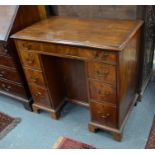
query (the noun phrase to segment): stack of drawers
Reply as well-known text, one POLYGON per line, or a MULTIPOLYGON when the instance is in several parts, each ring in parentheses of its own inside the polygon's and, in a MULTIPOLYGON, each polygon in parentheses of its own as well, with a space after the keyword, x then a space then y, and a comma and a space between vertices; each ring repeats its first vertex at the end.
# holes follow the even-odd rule
POLYGON ((106 52, 102 51, 97 53, 102 53, 96 57, 99 58, 95 60, 87 63, 88 74, 89 88, 90 104, 91 120, 94 122, 116 128, 117 121, 116 102, 116 54, 111 52, 106 52))
POLYGON ((51 103, 46 84, 44 80, 43 74, 41 70, 41 63, 39 59, 40 59, 38 55, 29 51, 24 51, 24 49, 22 49, 21 59, 24 69, 25 74, 28 82, 29 86, 34 102, 44 108, 51 108, 51 103))
POLYGON ((52 118, 57 119, 58 119, 59 115, 57 107, 52 101, 52 97, 51 97, 49 89, 46 78, 46 75, 44 75, 44 70, 42 66, 41 55, 35 52, 41 51, 43 50, 42 45, 43 47, 42 43, 33 42, 23 41, 19 41, 17 44, 18 50, 20 51, 19 54, 20 59, 24 70, 25 74, 31 93, 34 103, 33 105, 32 103, 33 111, 37 112, 41 109, 45 110, 51 113, 52 118))
POLYGON ((19 77, 15 64, 12 57, 9 52, 7 48, 5 43, 0 43, 0 91, 5 94, 8 94, 16 96, 16 95, 20 97, 25 98, 26 96, 25 91, 22 85, 21 80, 19 77))

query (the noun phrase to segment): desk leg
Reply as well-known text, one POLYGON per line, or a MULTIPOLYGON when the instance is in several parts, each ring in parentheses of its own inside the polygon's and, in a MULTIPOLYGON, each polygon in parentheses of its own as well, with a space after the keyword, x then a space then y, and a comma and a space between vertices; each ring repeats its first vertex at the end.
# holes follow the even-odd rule
POLYGON ((56 120, 60 118, 60 113, 58 112, 51 112, 51 116, 53 120, 54 118, 56 120))
POLYGON ((53 120, 54 119, 56 120, 59 119, 60 115, 60 112, 59 111, 55 111, 51 109, 45 108, 44 106, 44 108, 39 106, 35 104, 32 105, 33 111, 33 112, 38 113, 40 113, 40 110, 44 110, 50 113, 53 120))
POLYGON ((122 133, 113 133, 113 139, 120 142, 122 139, 122 133))
POLYGON ((97 130, 98 129, 94 126, 90 124, 88 124, 88 128, 90 132, 94 132, 94 134, 97 130))
POLYGON ((38 113, 40 113, 40 108, 37 107, 32 105, 33 112, 38 113))

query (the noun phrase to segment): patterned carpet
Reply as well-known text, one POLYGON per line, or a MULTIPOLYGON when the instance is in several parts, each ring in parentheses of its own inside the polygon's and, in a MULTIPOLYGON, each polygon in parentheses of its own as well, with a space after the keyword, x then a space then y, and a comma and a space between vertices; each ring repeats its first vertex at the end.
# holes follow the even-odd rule
POLYGON ((59 137, 59 138, 55 144, 54 143, 53 149, 94 149, 96 148, 92 146, 78 141, 68 138, 64 137, 59 137))
POLYGON ((151 130, 150 131, 150 132, 147 143, 145 148, 148 149, 155 149, 155 116, 154 118, 151 130))
POLYGON ((2 139, 10 130, 11 132, 11 128, 12 129, 20 122, 20 118, 14 118, 9 116, 5 114, 0 112, 0 139, 2 139))

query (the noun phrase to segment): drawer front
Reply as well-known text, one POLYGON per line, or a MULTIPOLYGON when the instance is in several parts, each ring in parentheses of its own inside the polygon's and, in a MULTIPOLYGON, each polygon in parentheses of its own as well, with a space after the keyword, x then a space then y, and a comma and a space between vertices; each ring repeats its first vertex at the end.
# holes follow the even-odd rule
POLYGON ((96 51, 95 54, 94 58, 95 60, 108 63, 115 64, 117 63, 117 58, 116 53, 114 53, 109 51, 99 50, 101 51, 96 51))
POLYGON ((31 41, 25 41, 19 40, 21 41, 17 41, 17 45, 18 47, 21 51, 24 50, 36 50, 39 51, 37 50, 41 51, 42 49, 42 44, 40 43, 35 42, 31 41))
POLYGON ((20 51, 20 55, 22 60, 22 62, 25 66, 34 67, 32 68, 40 69, 40 62, 37 54, 30 52, 24 51, 20 51))
POLYGON ((17 71, 7 69, 0 67, 0 78, 6 79, 12 81, 19 83, 21 83, 21 82, 18 72, 15 72, 17 71))
POLYGON ((90 60, 94 59, 100 61, 106 62, 109 63, 116 64, 116 54, 113 53, 113 52, 97 50, 90 49, 84 48, 75 47, 67 46, 47 44, 43 44, 43 48, 42 50, 46 52, 51 53, 58 55, 66 55, 75 57, 80 58, 82 58, 87 60, 91 59, 90 60))
POLYGON ((46 87, 43 76, 41 71, 34 70, 26 68, 24 68, 27 80, 28 80, 28 82, 38 85, 44 87, 46 87))
POLYGON ((101 63, 89 62, 88 63, 88 74, 89 78, 93 78, 105 81, 112 84, 115 84, 116 80, 116 70, 115 66, 101 63))
POLYGON ((52 107, 50 101, 48 93, 46 89, 41 88, 34 85, 31 85, 30 88, 33 99, 36 103, 36 104, 46 107, 51 108, 52 107))
POLYGON ((15 64, 12 58, 11 57, 7 57, 0 55, 0 65, 10 67, 15 67, 15 64))
POLYGON ((108 84, 101 82, 103 83, 93 80, 89 80, 90 92, 90 96, 91 100, 93 100, 101 102, 103 101, 113 103, 115 104, 116 102, 116 90, 112 85, 108 84))
POLYGON ((90 106, 91 118, 93 122, 101 123, 101 124, 110 126, 111 127, 117 127, 117 116, 116 107, 112 106, 108 104, 103 104, 92 102, 91 101, 90 106))
POLYGON ((5 80, 1 80, 0 78, 0 90, 1 90, 10 94, 16 95, 22 97, 24 97, 25 99, 26 95, 23 87, 18 85, 13 84, 5 80))
POLYGON ((80 48, 76 47, 66 46, 51 44, 43 44, 43 51, 46 52, 51 53, 55 55, 64 56, 68 56, 84 59, 93 59, 95 55, 95 52, 91 50, 84 48, 80 48))

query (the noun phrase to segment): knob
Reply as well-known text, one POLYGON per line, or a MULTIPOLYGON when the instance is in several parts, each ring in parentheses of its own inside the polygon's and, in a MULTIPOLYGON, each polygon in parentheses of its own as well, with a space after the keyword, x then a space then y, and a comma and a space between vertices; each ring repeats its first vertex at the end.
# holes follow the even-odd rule
POLYGON ((38 92, 34 95, 37 97, 41 95, 41 94, 42 93, 38 92))
POLYGON ((108 96, 112 95, 113 94, 109 91, 105 91, 107 90, 103 91, 99 90, 98 93, 99 95, 108 96))
POLYGON ((37 82, 38 78, 34 77, 31 77, 31 79, 33 82, 37 82))
POLYGON ((100 76, 102 76, 107 77, 109 73, 109 71, 105 71, 101 72, 102 71, 97 71, 97 75, 100 76))
POLYGON ((29 59, 26 59, 27 63, 30 65, 32 65, 34 63, 34 59, 33 58, 31 59, 27 58, 29 59))
POLYGON ((107 113, 101 116, 101 117, 105 119, 107 119, 110 115, 111 114, 107 113))

